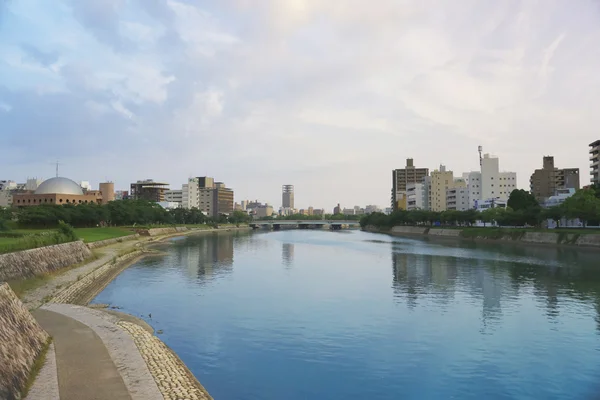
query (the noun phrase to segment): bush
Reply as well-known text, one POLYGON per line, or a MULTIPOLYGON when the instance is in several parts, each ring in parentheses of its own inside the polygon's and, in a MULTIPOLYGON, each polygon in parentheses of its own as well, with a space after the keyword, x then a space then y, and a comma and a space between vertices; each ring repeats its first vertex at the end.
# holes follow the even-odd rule
POLYGON ((66 223, 63 221, 59 221, 58 226, 58 233, 62 235, 71 240, 68 241, 74 241, 79 239, 75 233, 74 228, 70 225, 66 223))

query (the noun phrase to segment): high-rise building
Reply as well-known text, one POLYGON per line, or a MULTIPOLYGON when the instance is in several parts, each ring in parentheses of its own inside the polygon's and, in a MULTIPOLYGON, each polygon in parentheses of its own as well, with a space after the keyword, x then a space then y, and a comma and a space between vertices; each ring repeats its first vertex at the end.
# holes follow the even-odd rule
POLYGON ((589 151, 590 155, 590 163, 591 161, 590 167, 591 183, 596 185, 600 184, 600 176, 599 172, 600 162, 600 140, 596 140, 589 145, 590 149, 589 151))
POLYGON ((536 169, 530 179, 530 186, 531 192, 541 204, 550 197, 555 195, 558 189, 563 189, 572 188, 576 190, 580 189, 579 173, 579 169, 575 168, 559 169, 554 166, 554 157, 550 156, 543 156, 543 169, 536 169))
POLYGON ((406 190, 407 198, 407 210, 423 210, 427 208, 426 205, 428 203, 427 198, 428 191, 425 182, 418 183, 409 183, 406 190))
POLYGON ((445 211, 447 207, 446 196, 447 189, 454 186, 454 179, 452 171, 447 171, 445 165, 440 165, 439 170, 432 171, 430 175, 431 185, 429 191, 429 209, 433 211, 445 211))
POLYGON ((181 199, 182 207, 187 209, 196 208, 200 210, 206 215, 213 217, 217 217, 221 214, 229 214, 233 212, 234 208, 234 195, 233 190, 229 188, 222 182, 214 182, 214 179, 210 177, 196 177, 188 179, 188 183, 182 186, 181 195, 181 199))
POLYGON ((475 209, 480 203, 493 200, 495 201, 499 200, 505 202, 507 201, 512 191, 516 189, 517 181, 516 172, 499 172, 499 159, 489 154, 485 154, 480 159, 481 171, 474 171, 463 174, 469 190, 469 208, 475 209))
POLYGON ((145 200, 155 202, 161 202, 165 200, 165 193, 168 189, 168 183, 155 182, 151 179, 147 179, 145 180, 140 180, 135 183, 131 183, 130 188, 130 195, 132 199, 137 200, 145 200))
POLYGON ((294 186, 292 185, 283 185, 282 188, 282 208, 288 208, 293 209, 294 207, 294 186))
POLYGON ((393 210, 400 209, 407 209, 407 195, 406 191, 408 183, 421 183, 424 177, 429 174, 428 168, 415 168, 412 157, 406 160, 406 165, 404 169, 396 169, 392 171, 392 182, 391 201, 393 210))

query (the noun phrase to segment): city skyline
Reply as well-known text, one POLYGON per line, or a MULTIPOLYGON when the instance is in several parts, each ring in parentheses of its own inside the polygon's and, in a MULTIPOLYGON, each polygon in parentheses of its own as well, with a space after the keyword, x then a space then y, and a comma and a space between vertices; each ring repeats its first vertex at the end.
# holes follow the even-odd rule
POLYGON ((598 140, 597 128, 600 118, 592 107, 600 100, 599 59, 594 50, 600 33, 598 4, 589 0, 570 4, 557 0, 534 4, 408 1, 401 8, 391 1, 382 0, 377 8, 358 2, 352 6, 336 7, 335 3, 266 1, 249 8, 246 2, 159 1, 155 2, 61 2, 49 4, 28 0, 0 3, 0 77, 0 126, 4 127, 0 152, 0 179, 53 178, 54 160, 60 159, 60 175, 77 181, 88 180, 95 186, 110 179, 117 189, 127 189, 132 182, 147 178, 168 182, 176 190, 191 176, 218 176, 234 189, 236 199, 257 198, 277 206, 281 200, 281 184, 294 184, 297 208, 366 205, 389 206, 389 171, 403 167, 406 158, 413 158, 416 165, 433 169, 442 164, 456 174, 478 170, 477 145, 502 159, 502 170, 517 172, 519 188, 529 189, 529 177, 544 156, 553 155, 560 165, 581 169, 581 185, 590 184, 588 144, 598 140))

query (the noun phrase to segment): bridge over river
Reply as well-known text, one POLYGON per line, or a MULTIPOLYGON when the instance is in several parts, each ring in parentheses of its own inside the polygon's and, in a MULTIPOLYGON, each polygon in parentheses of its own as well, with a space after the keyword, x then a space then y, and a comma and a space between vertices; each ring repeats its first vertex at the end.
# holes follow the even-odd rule
POLYGON ((265 221, 257 220, 249 223, 249 226, 255 229, 262 228, 260 227, 278 230, 284 227, 302 229, 313 229, 328 228, 332 230, 339 230, 343 228, 356 228, 360 226, 359 221, 353 220, 263 220, 265 221))

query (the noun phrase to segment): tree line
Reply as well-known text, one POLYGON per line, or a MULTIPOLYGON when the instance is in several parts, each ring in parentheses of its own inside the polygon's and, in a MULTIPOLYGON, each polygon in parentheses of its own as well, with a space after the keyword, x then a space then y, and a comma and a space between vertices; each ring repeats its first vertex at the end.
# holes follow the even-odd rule
POLYGON ((380 228, 390 228, 397 225, 419 225, 470 226, 481 220, 484 224, 495 224, 499 226, 526 226, 541 227, 546 220, 554 220, 559 227, 561 219, 579 219, 583 226, 594 225, 600 225, 600 187, 593 186, 589 189, 580 190, 560 204, 549 208, 542 208, 533 195, 523 189, 517 189, 510 193, 506 208, 490 208, 480 212, 472 209, 464 211, 449 210, 440 212, 425 210, 398 210, 388 215, 381 213, 373 213, 362 217, 360 221, 361 227, 372 226, 380 228))
POLYGON ((19 226, 25 228, 53 228, 59 226, 60 220, 74 227, 119 226, 147 225, 200 224, 247 223, 250 218, 245 212, 236 211, 228 215, 221 215, 217 218, 206 217, 199 209, 184 209, 180 208, 168 210, 155 203, 142 200, 116 200, 103 205, 89 204, 41 205, 16 209, 0 209, 0 229, 7 227, 7 221, 16 220, 19 226))

